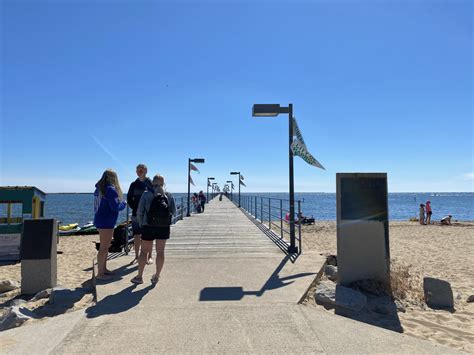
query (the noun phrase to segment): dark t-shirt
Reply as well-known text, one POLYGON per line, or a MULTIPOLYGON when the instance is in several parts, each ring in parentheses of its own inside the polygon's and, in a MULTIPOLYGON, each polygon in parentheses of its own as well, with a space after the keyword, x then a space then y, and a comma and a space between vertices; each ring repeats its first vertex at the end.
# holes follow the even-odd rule
POLYGON ((132 216, 136 216, 139 202, 142 195, 146 190, 154 192, 151 180, 147 177, 143 182, 137 178, 130 186, 127 195, 127 200, 128 204, 132 210, 132 216))

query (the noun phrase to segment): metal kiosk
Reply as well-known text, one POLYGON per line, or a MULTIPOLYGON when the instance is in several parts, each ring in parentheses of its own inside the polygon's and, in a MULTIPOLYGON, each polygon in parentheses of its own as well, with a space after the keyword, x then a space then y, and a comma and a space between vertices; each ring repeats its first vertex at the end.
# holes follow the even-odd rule
POLYGON ((46 193, 35 187, 29 186, 0 186, 0 262, 15 262, 20 260, 20 255, 21 237, 24 219, 38 219, 44 217, 44 205, 46 193))

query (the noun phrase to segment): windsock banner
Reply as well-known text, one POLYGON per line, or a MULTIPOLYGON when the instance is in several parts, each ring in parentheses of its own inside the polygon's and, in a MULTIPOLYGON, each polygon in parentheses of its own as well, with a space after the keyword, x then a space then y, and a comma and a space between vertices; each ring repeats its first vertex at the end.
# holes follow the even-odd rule
POLYGON ((293 118, 293 122, 294 136, 296 136, 291 145, 291 149, 294 155, 301 157, 303 160, 309 164, 322 169, 325 170, 325 169, 314 157, 308 150, 305 143, 302 135, 295 118, 293 118))

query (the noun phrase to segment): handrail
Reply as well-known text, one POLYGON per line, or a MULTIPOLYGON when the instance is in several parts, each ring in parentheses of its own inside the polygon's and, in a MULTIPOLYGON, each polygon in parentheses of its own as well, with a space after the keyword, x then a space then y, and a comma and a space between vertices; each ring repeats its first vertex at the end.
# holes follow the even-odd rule
MULTIPOLYGON (((284 202, 289 204, 289 200, 252 195, 241 195, 240 200, 240 206, 261 225, 272 232, 279 231, 279 235, 281 239, 290 234, 289 230, 284 228, 284 226, 289 226, 289 221, 284 217, 289 213, 289 209, 284 208, 284 202)), ((299 244, 299 253, 302 253, 302 245, 301 226, 299 222, 298 225, 295 238, 299 244)), ((294 202, 297 204, 297 208, 295 212, 295 221, 297 221, 297 216, 301 215, 301 199, 294 202)), ((238 204, 238 195, 234 194, 229 194, 228 197, 237 207, 238 204)))

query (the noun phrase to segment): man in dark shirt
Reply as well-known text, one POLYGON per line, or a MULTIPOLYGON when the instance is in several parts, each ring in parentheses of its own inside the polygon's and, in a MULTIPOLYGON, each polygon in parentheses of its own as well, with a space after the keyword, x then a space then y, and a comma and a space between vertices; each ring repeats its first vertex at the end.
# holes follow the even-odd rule
MULTIPOLYGON (((137 211, 140 199, 143 193, 147 190, 154 192, 151 180, 146 176, 147 172, 147 168, 145 164, 138 164, 136 168, 136 173, 138 177, 130 186, 127 195, 127 202, 132 210, 132 226, 134 237, 134 241, 135 259, 131 262, 133 263, 137 262, 139 256, 141 241, 141 231, 140 227, 138 223, 137 215, 137 211)), ((152 264, 152 253, 151 251, 147 258, 148 264, 152 264)))

